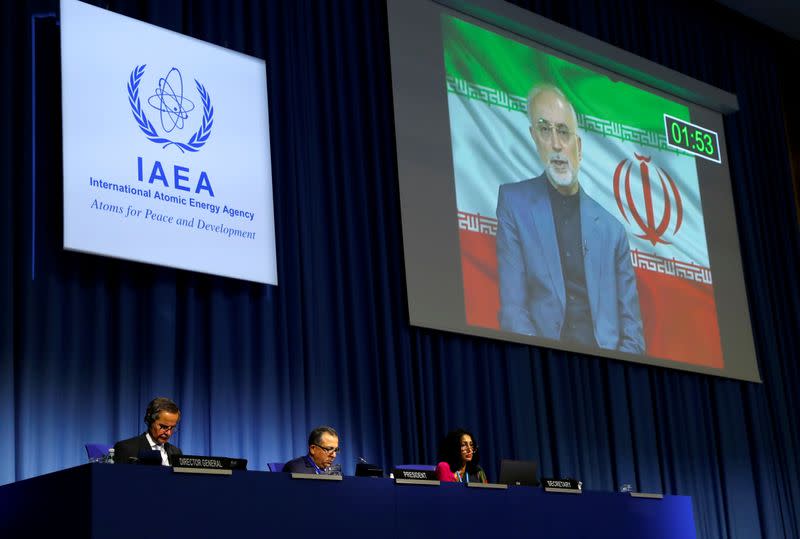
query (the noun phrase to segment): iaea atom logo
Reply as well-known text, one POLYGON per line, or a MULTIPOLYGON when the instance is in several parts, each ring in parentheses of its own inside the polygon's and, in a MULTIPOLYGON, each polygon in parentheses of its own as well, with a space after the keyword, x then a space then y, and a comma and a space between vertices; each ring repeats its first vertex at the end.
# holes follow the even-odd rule
POLYGON ((152 94, 147 99, 147 103, 151 109, 158 112, 163 135, 159 133, 147 117, 139 97, 139 87, 145 72, 145 65, 135 67, 130 76, 127 87, 129 101, 134 118, 141 130, 150 141, 161 144, 163 148, 172 145, 176 146, 182 151, 196 152, 208 141, 213 123, 214 111, 210 96, 203 85, 195 79, 196 88, 202 103, 203 115, 200 127, 185 143, 165 137, 176 131, 182 131, 186 121, 196 108, 195 102, 184 95, 183 78, 181 72, 174 66, 160 79, 152 94))

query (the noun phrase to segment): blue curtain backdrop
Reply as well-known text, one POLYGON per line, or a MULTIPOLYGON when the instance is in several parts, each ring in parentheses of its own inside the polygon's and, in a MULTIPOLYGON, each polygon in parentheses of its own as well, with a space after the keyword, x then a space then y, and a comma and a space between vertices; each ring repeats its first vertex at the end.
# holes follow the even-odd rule
POLYGON ((386 467, 401 462, 432 462, 440 435, 461 424, 476 432, 489 478, 496 478, 498 458, 539 460, 543 474, 580 477, 589 489, 610 490, 631 482, 637 490, 692 495, 699 538, 795 538, 800 536, 800 436, 797 428, 800 246, 786 129, 781 83, 796 63, 798 44, 710 2, 567 1, 522 3, 534 12, 738 95, 742 111, 725 119, 742 254, 763 384, 751 384, 410 327, 408 323, 394 143, 386 9, 383 1, 163 1, 102 3, 111 10, 267 59, 280 287, 272 287, 62 251, 59 60, 55 1, 3 3, 0 21, 0 187, 0 485, 82 463, 84 442, 117 440, 141 432, 143 407, 155 395, 171 395, 185 410, 176 441, 187 453, 244 456, 254 469, 304 453, 308 428, 326 422, 341 431, 342 461, 348 473, 359 455, 386 467))

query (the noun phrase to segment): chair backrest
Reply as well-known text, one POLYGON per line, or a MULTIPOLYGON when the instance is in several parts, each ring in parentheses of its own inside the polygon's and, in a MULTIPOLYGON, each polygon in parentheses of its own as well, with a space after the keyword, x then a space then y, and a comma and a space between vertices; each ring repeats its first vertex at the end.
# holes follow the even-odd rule
POLYGON ((435 465, 419 464, 402 464, 400 465, 395 465, 394 469, 402 470, 415 471, 420 471, 431 472, 435 471, 436 467, 435 465))
POLYGON ((271 472, 282 472, 285 463, 283 462, 269 462, 271 463, 267 463, 268 470, 271 472))
POLYGON ((92 461, 94 459, 99 459, 108 454, 109 450, 114 446, 108 444, 96 443, 86 443, 85 448, 89 461, 92 461))

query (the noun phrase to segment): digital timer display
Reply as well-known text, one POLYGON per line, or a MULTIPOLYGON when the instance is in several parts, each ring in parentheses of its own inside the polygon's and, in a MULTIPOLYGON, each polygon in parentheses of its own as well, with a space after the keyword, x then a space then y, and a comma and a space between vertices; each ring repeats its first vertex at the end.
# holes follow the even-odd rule
POLYGON ((664 114, 665 127, 668 146, 686 151, 694 155, 717 163, 721 163, 721 159, 718 134, 713 131, 671 116, 664 114))

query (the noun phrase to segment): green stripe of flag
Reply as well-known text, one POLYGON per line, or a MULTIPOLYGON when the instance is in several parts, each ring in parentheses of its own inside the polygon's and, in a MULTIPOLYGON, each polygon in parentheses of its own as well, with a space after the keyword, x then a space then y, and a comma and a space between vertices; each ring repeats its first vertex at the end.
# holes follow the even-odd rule
MULTIPOLYGON (((573 63, 542 52, 511 39, 450 16, 442 15, 445 69, 449 80, 464 80, 478 86, 492 89, 498 94, 524 99, 535 84, 548 83, 559 87, 571 101, 579 115, 585 115, 647 131, 664 133, 663 113, 690 121, 689 111, 687 107, 623 82, 616 82, 603 75, 573 63)), ((507 107, 514 111, 513 105, 507 107)))

